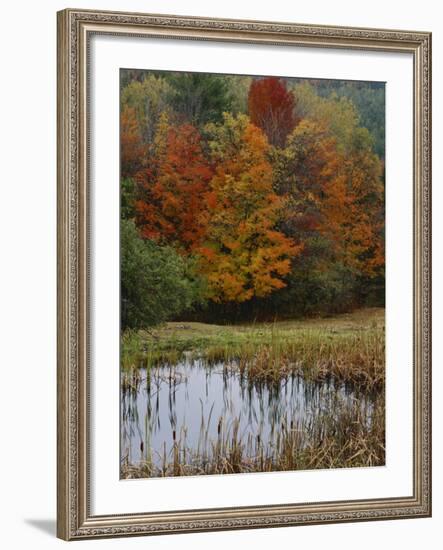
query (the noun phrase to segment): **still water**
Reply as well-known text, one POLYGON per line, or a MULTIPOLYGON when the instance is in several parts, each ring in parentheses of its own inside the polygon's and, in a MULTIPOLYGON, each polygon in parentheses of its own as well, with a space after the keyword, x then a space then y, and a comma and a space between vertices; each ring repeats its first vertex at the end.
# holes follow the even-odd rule
POLYGON ((149 370, 140 369, 141 381, 130 390, 121 390, 121 459, 135 465, 148 461, 160 468, 164 460, 169 461, 175 444, 186 451, 185 460, 192 461, 192 457, 205 455, 209 461, 217 440, 237 438, 251 454, 259 446, 270 452, 278 445, 279 432, 286 429, 297 430, 306 433, 322 424, 319 419, 334 419, 337 414, 347 410, 355 412, 356 403, 360 418, 369 425, 374 404, 370 396, 356 395, 352 389, 343 384, 338 385, 329 380, 320 383, 306 381, 299 376, 291 376, 276 383, 251 383, 237 371, 224 369, 222 364, 209 367, 198 361, 180 363, 171 368, 161 367, 149 370))

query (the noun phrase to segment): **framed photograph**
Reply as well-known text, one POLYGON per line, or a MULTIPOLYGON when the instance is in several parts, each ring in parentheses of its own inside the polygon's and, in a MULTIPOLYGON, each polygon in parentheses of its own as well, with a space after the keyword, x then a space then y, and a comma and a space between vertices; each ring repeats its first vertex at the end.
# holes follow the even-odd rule
POLYGON ((431 308, 430 268, 431 110, 431 36, 428 32, 351 28, 68 9, 58 13, 58 534, 63 540, 421 517, 431 516, 430 368, 431 308))

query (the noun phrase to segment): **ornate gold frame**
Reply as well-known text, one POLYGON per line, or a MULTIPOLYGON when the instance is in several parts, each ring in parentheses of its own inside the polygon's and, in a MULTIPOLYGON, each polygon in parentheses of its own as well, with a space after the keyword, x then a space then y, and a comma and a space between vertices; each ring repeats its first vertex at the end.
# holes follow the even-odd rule
POLYGON ((431 33, 306 25, 269 22, 228 20, 68 9, 58 13, 58 381, 58 488, 57 535, 66 540, 101 537, 177 533, 402 518, 426 517, 431 515, 431 357, 430 350, 431 328, 431 277, 430 272, 431 218, 431 33), (414 372, 413 496, 401 498, 196 510, 104 516, 92 516, 90 512, 88 482, 88 224, 88 128, 87 124, 88 106, 87 87, 88 45, 90 37, 95 33, 192 39, 359 49, 412 53, 414 61, 414 372))

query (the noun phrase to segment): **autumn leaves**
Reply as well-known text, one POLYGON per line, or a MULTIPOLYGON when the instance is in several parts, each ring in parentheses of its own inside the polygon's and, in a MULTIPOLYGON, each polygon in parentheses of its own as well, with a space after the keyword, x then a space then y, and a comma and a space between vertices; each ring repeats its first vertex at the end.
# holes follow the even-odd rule
POLYGON ((262 129, 271 144, 277 147, 284 147, 287 136, 293 129, 299 121, 299 118, 296 111, 296 103, 294 94, 287 90, 286 86, 282 80, 275 78, 262 78, 264 79, 254 80, 251 83, 248 96, 248 110, 252 124, 262 129))
POLYGON ((135 175, 139 196, 135 203, 135 218, 141 236, 170 244, 185 254, 196 254, 199 258, 199 270, 208 281, 208 296, 215 302, 244 301, 256 296, 262 297, 285 285, 281 278, 290 271, 290 260, 301 248, 275 227, 282 214, 284 199, 273 191, 272 167, 267 157, 269 145, 263 132, 251 123, 245 115, 234 116, 226 114, 221 125, 211 124, 205 128, 208 156, 204 156, 202 139, 196 128, 186 123, 174 128, 163 121, 159 128, 153 150, 155 162, 135 175))
POLYGON ((282 78, 210 77, 193 80, 187 75, 173 75, 169 80, 150 75, 138 82, 131 82, 123 89, 121 119, 122 217, 134 223, 140 239, 174 251, 186 261, 191 260, 195 274, 202 281, 203 299, 216 304, 242 303, 266 299, 287 286, 290 292, 309 274, 327 273, 337 266, 353 274, 353 282, 358 276, 375 277, 384 266, 383 247, 384 211, 381 161, 374 153, 369 132, 359 127, 358 117, 351 103, 331 109, 331 101, 319 97, 312 88, 301 85, 290 88, 282 78), (237 78, 229 96, 229 79, 237 78), (241 85, 241 78, 250 80, 248 89, 241 85))
POLYGON ((215 167, 208 198, 209 216, 207 235, 199 250, 202 257, 202 271, 208 279, 211 299, 217 302, 243 302, 254 297, 264 297, 285 285, 283 278, 290 270, 291 260, 301 249, 295 241, 278 230, 277 225, 281 217, 285 199, 274 192, 273 185, 272 167, 267 157, 269 145, 263 132, 251 123, 246 115, 232 116, 226 113, 223 125, 212 125, 208 130, 211 159, 215 167))

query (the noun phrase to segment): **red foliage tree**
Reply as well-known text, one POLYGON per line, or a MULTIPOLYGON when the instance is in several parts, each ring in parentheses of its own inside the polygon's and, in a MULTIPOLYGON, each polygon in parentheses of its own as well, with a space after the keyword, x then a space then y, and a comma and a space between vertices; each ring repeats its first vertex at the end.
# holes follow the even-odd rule
POLYGON ((249 91, 248 100, 248 105, 249 115, 252 123, 263 130, 271 144, 280 147, 284 146, 287 136, 294 128, 297 124, 298 120, 295 114, 295 100, 293 94, 287 90, 285 82, 278 78, 274 77, 268 77, 252 81, 249 91))
POLYGON ((212 175, 210 168, 203 154, 198 130, 191 125, 186 124, 178 127, 165 126, 157 137, 156 150, 150 168, 140 171, 136 176, 139 198, 136 202, 136 222, 142 237, 153 239, 175 246, 189 253, 200 244, 205 234, 206 223, 205 210, 202 206, 208 183, 212 175))

